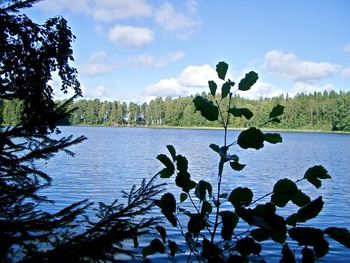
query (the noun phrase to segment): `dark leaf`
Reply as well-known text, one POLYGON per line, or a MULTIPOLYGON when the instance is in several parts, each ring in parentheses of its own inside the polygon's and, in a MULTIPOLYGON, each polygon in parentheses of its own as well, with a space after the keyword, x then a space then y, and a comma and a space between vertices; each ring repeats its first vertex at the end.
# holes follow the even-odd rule
POLYGON ((142 253, 143 257, 146 257, 155 253, 155 252, 151 246, 147 246, 143 248, 142 253))
POLYGON ((158 160, 163 163, 166 168, 170 171, 173 172, 175 169, 173 162, 164 154, 159 154, 157 157, 158 160))
POLYGON ((203 180, 200 180, 197 185, 195 190, 195 194, 197 198, 201 201, 203 201, 205 199, 206 193, 207 191, 209 198, 210 198, 212 194, 212 188, 211 184, 203 180))
POLYGON ((167 236, 165 228, 161 226, 158 225, 155 227, 158 232, 160 235, 164 244, 166 241, 166 236, 167 236))
POLYGON ((282 143, 282 138, 280 134, 276 133, 265 133, 264 136, 264 140, 270 143, 274 144, 278 143, 282 143))
POLYGON ((237 171, 241 171, 246 166, 245 164, 241 164, 237 162, 230 162, 230 165, 233 170, 237 171))
POLYGON ((178 249, 178 247, 176 243, 177 242, 172 241, 168 241, 168 246, 170 250, 170 256, 173 257, 174 257, 178 249))
POLYGON ((285 107, 281 105, 277 104, 279 105, 277 105, 274 107, 273 108, 269 115, 270 120, 271 119, 279 116, 283 114, 284 110, 285 107))
POLYGON ((345 228, 330 227, 325 230, 324 229, 324 233, 328 235, 333 239, 350 249, 350 235, 349 230, 345 228))
POLYGON ((218 75, 219 78, 223 80, 225 80, 226 75, 228 68, 228 64, 222 61, 223 62, 219 62, 216 66, 216 71, 218 75))
POLYGON ((152 248, 154 252, 165 253, 165 249, 163 243, 158 239, 153 239, 150 243, 150 247, 152 248))
POLYGON ((196 187, 196 183, 190 179, 190 177, 189 173, 185 172, 179 172, 177 176, 176 177, 175 182, 177 186, 181 187, 184 192, 187 193, 192 189, 196 187))
POLYGON ((217 84, 213 81, 208 81, 209 88, 211 93, 211 95, 215 97, 217 88, 217 84))
POLYGON ((297 224, 299 220, 298 214, 296 213, 295 213, 291 215, 286 219, 286 222, 287 224, 295 227, 297 224))
POLYGON ((227 111, 230 113, 234 116, 236 117, 240 117, 244 116, 245 118, 249 120, 250 119, 253 117, 253 114, 249 109, 245 108, 238 108, 235 107, 231 108, 227 111))
POLYGON ((183 202, 188 198, 188 194, 186 193, 181 193, 180 196, 180 202, 182 203, 183 202))
POLYGON ((294 240, 297 241, 299 246, 314 246, 321 242, 323 242, 324 238, 323 232, 320 229, 307 227, 294 227, 296 228, 291 228, 288 232, 290 237, 294 240))
POLYGON ((304 179, 306 179, 307 180, 317 188, 320 188, 322 184, 320 179, 330 179, 331 177, 328 173, 328 171, 322 166, 315 166, 310 168, 305 172, 304 179))
POLYGON ((211 214, 212 210, 212 206, 209 202, 204 200, 202 204, 201 213, 203 215, 211 214))
MULTIPOLYGON (((223 260, 220 258, 221 250, 218 246, 213 244, 208 240, 205 237, 202 242, 202 251, 201 255, 204 259, 208 259, 207 263, 208 262, 220 262, 223 260)), ((205 260, 204 262, 206 262, 205 260)))
POLYGON ((271 197, 271 202, 273 202, 276 206, 283 207, 290 201, 297 191, 298 189, 295 183, 289 179, 285 178, 280 180, 276 182, 273 189, 273 193, 271 197))
POLYGON ((238 240, 236 244, 236 249, 241 255, 246 256, 250 255, 251 254, 258 255, 261 251, 261 245, 255 242, 252 238, 248 237, 245 237, 245 238, 238 240))
POLYGON ((299 209, 297 213, 299 222, 304 222, 317 216, 322 209, 324 203, 321 196, 307 204, 299 209))
POLYGON ((235 188, 231 193, 228 199, 235 207, 246 206, 250 204, 252 200, 253 196, 253 192, 248 188, 247 188, 237 187, 239 188, 235 188))
POLYGON ((270 232, 264 229, 260 228, 257 228, 252 230, 251 229, 250 233, 253 238, 257 241, 259 242, 267 240, 270 238, 270 232))
POLYGON ((316 259, 315 255, 313 250, 307 247, 304 247, 302 251, 302 259, 301 263, 314 263, 316 259))
POLYGON ((294 195, 291 200, 293 203, 300 207, 301 207, 307 204, 312 201, 311 200, 310 197, 304 193, 300 190, 298 190, 294 195))
POLYGON ((186 158, 187 157, 185 157, 181 155, 177 155, 176 157, 176 161, 177 169, 179 172, 187 172, 188 168, 188 162, 186 158))
POLYGON ((172 157, 173 161, 177 160, 176 159, 176 151, 173 145, 168 145, 166 146, 168 150, 172 157))
POLYGON ((226 82, 222 85, 222 90, 221 95, 222 99, 226 98, 230 92, 231 87, 230 83, 226 82))
POLYGON ((279 263, 296 263, 296 261, 293 253, 289 247, 287 243, 285 243, 282 248, 282 257, 279 263))
POLYGON ((263 148, 264 144, 263 145, 264 139, 264 135, 260 130, 253 127, 246 130, 242 131, 238 137, 237 142, 240 147, 244 149, 253 148, 259 150, 257 149, 263 148))
POLYGON ((176 209, 176 201, 174 195, 170 193, 165 193, 161 198, 160 200, 156 200, 155 204, 162 209, 167 210, 171 212, 175 213, 176 209))
POLYGON ((256 82, 258 79, 258 74, 256 72, 252 71, 248 73, 247 73, 243 79, 240 82, 238 86, 238 89, 242 91, 246 91, 250 89, 256 82))
POLYGON ((162 169, 159 173, 161 178, 169 178, 174 174, 174 170, 171 170, 167 168, 162 169))
POLYGON ((200 214, 190 214, 190 219, 188 223, 188 231, 196 235, 202 230, 205 228, 205 222, 203 216, 200 214))
POLYGON ((213 104, 213 102, 209 101, 209 100, 200 96, 196 96, 194 100, 193 100, 196 110, 198 110, 201 112, 202 116, 206 118, 207 120, 212 121, 218 120, 219 112, 218 107, 213 104))
POLYGON ((224 240, 226 240, 230 241, 232 238, 233 232, 238 222, 239 218, 234 212, 228 211, 221 211, 220 214, 222 221, 223 227, 222 225, 221 235, 224 240))
POLYGON ((209 147, 216 152, 219 153, 220 157, 221 155, 222 157, 223 153, 221 149, 218 145, 214 144, 210 144, 209 147))

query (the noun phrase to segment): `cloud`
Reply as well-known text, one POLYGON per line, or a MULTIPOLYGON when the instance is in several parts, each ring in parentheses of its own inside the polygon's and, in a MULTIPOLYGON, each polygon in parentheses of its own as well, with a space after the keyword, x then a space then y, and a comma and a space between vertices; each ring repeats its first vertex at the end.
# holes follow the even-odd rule
POLYGON ((186 55, 182 52, 173 52, 175 53, 170 53, 162 57, 158 58, 151 54, 147 53, 141 54, 140 56, 134 57, 128 59, 128 62, 132 64, 132 65, 139 66, 139 65, 151 68, 163 68, 170 64, 178 61, 183 59, 186 55))
POLYGON ((303 93, 307 94, 317 92, 329 91, 334 90, 334 85, 332 84, 327 84, 322 86, 318 86, 309 84, 302 82, 298 82, 294 84, 291 90, 290 95, 295 96, 296 94, 303 93))
POLYGON ((81 88, 83 96, 83 98, 88 99, 102 98, 107 97, 107 91, 104 85, 99 85, 95 87, 88 87, 84 85, 82 85, 81 88))
POLYGON ((273 50, 268 52, 265 56, 264 63, 265 68, 269 71, 278 74, 283 77, 290 79, 295 82, 315 83, 324 79, 332 76, 338 72, 340 68, 338 65, 330 64, 332 63, 322 62, 318 63, 309 61, 304 61, 298 58, 295 54, 291 53, 284 53, 277 50, 273 50))
POLYGON ((350 43, 349 43, 343 47, 343 49, 346 53, 350 54, 350 43))
POLYGON ((149 28, 141 27, 126 26, 116 25, 110 30, 108 34, 109 40, 125 47, 142 47, 152 42, 154 38, 153 33, 149 28))
POLYGON ((79 65, 78 70, 80 74, 88 76, 94 76, 104 74, 113 71, 114 67, 110 59, 107 55, 106 52, 102 50, 103 51, 98 51, 92 54, 89 59, 87 63, 79 65))
POLYGON ((343 69, 341 73, 341 75, 342 77, 348 79, 346 78, 350 78, 350 67, 346 67, 348 68, 343 69))
POLYGON ((268 83, 261 82, 257 82, 256 84, 252 86, 250 90, 246 91, 239 91, 236 93, 245 98, 252 99, 267 98, 276 97, 282 94, 286 94, 284 90, 279 88, 272 84, 268 83))
POLYGON ((72 13, 82 13, 91 17, 97 21, 104 22, 111 22, 116 20, 132 18, 139 18, 148 17, 152 15, 152 7, 144 0, 132 0, 134 1, 126 0, 73 0, 75 1, 67 0, 61 0, 59 1, 44 1, 38 4, 38 7, 42 10, 52 12, 61 12, 66 10, 72 13))
POLYGON ((197 17, 197 2, 193 0, 187 1, 187 5, 181 10, 176 10, 172 4, 168 2, 163 3, 154 13, 154 18, 157 24, 163 29, 168 32, 174 33, 177 37, 187 37, 193 34, 196 29, 198 28, 201 23, 197 17))
POLYGON ((172 97, 185 96, 192 94, 198 93, 204 91, 208 88, 208 80, 213 79, 219 83, 217 76, 216 71, 208 65, 196 66, 190 65, 183 70, 178 77, 173 78, 163 79, 156 83, 147 86, 142 93, 145 96, 159 96, 164 97, 168 96, 172 97))

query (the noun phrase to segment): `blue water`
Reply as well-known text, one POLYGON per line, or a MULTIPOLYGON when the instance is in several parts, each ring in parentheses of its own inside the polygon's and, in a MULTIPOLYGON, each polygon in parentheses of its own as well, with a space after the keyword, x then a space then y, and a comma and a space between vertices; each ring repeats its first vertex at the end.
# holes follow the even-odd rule
MULTIPOLYGON (((44 191, 47 195, 56 202, 52 210, 60 209, 73 202, 88 198, 93 201, 101 201, 108 203, 117 198, 121 198, 121 190, 129 190, 134 183, 139 184, 143 178, 150 178, 161 169, 161 164, 156 160, 156 156, 161 153, 167 153, 166 144, 173 144, 177 152, 187 157, 192 178, 196 181, 202 179, 215 184, 217 177, 217 167, 218 155, 208 147, 212 143, 223 145, 223 132, 218 130, 199 130, 165 129, 86 127, 61 127, 64 135, 72 134, 76 136, 85 135, 88 140, 71 148, 77 155, 73 158, 61 153, 44 165, 43 169, 49 173, 54 179, 51 187, 44 191)), ((330 226, 345 227, 350 229, 350 161, 350 136, 338 134, 298 133, 281 133, 284 143, 274 145, 268 144, 261 150, 244 150, 234 147, 232 152, 240 156, 240 163, 247 164, 246 168, 239 172, 235 172, 229 168, 225 170, 223 178, 223 192, 229 192, 237 186, 246 186, 252 189, 255 195, 255 199, 271 191, 275 182, 279 179, 287 177, 296 180, 303 177, 305 171, 310 167, 316 165, 322 165, 328 170, 333 179, 324 181, 323 187, 316 191, 314 187, 307 183, 298 185, 314 199, 322 194, 325 203, 324 207, 318 218, 310 221, 313 226, 324 228, 330 226)), ((337 243, 330 240, 330 254, 317 262, 348 262, 349 251, 337 243)), ((265 243, 263 253, 267 262, 278 262, 281 248, 269 242, 265 243)), ((182 240, 177 232, 169 229, 168 233, 174 240, 182 240)), ((229 131, 230 143, 236 140, 238 132, 229 131)), ((169 187, 176 197, 180 193, 170 185, 169 187)), ((169 180, 160 179, 160 182, 169 182, 169 180)))

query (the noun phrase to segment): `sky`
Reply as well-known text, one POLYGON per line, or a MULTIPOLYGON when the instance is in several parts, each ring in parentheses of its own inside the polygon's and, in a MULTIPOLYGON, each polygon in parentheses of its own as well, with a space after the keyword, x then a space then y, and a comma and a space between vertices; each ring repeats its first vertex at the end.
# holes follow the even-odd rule
MULTIPOLYGON (((177 97, 209 91, 208 80, 215 80, 220 86, 215 69, 216 65, 220 60, 229 63, 228 77, 237 83, 250 71, 256 71, 259 75, 259 79, 249 92, 238 93, 242 96, 254 99, 285 94, 292 96, 301 92, 306 93, 325 90, 350 91, 350 0, 295 0, 291 1, 269 0, 171 0, 44 0, 24 12, 36 22, 41 23, 50 17, 60 15, 66 18, 76 38, 73 47, 75 60, 74 65, 78 70, 84 98, 88 99, 113 100, 142 103, 158 96, 165 97, 177 97)), ((58 92, 59 81, 55 78, 52 83, 58 92)), ((55 98, 61 98, 61 94, 56 91, 55 98)))

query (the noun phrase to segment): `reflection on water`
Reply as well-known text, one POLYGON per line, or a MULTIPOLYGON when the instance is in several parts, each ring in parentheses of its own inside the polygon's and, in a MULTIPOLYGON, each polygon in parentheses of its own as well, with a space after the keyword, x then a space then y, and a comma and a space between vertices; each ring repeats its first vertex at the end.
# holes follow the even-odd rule
MULTIPOLYGON (((218 155, 208 147, 211 143, 222 145, 223 132, 215 130, 192 130, 125 128, 62 127, 63 134, 85 135, 88 140, 71 148, 76 154, 76 158, 71 158, 64 154, 58 154, 56 158, 49 161, 45 168, 54 180, 51 187, 44 192, 56 202, 54 209, 60 209, 73 202, 86 198, 96 201, 102 201, 108 203, 121 196, 121 190, 129 190, 134 183, 139 184, 143 178, 151 178, 161 167, 160 163, 156 160, 156 156, 161 153, 167 153, 166 144, 173 144, 178 152, 189 159, 189 171, 195 180, 203 179, 215 183, 217 179, 217 167, 218 155)), ((304 189, 313 198, 322 195, 325 202, 325 206, 319 217, 309 222, 325 228, 331 221, 333 226, 350 228, 350 217, 348 213, 350 209, 350 165, 349 161, 350 153, 350 135, 328 134, 282 133, 283 144, 272 145, 268 144, 261 150, 242 150, 237 147, 232 151, 240 157, 240 162, 247 165, 243 171, 235 172, 226 168, 223 179, 223 191, 229 192, 237 186, 246 186, 252 189, 256 197, 262 196, 271 191, 276 180, 287 177, 295 180, 301 178, 309 167, 322 164, 329 172, 333 179, 324 182, 324 187, 317 191, 309 184, 301 184, 300 188, 304 189)), ((347 251, 341 246, 331 241, 331 253, 319 262, 348 262, 345 258, 347 251)), ((280 249, 267 241, 264 248, 266 256, 270 254, 268 262, 278 261, 279 257, 272 257, 273 254, 280 254, 280 249)), ((232 131, 228 133, 232 141, 236 139, 238 132, 232 131)), ((169 234, 176 240, 178 236, 177 232, 169 230, 169 234)), ((181 194, 172 188, 170 190, 177 195, 181 194)))

